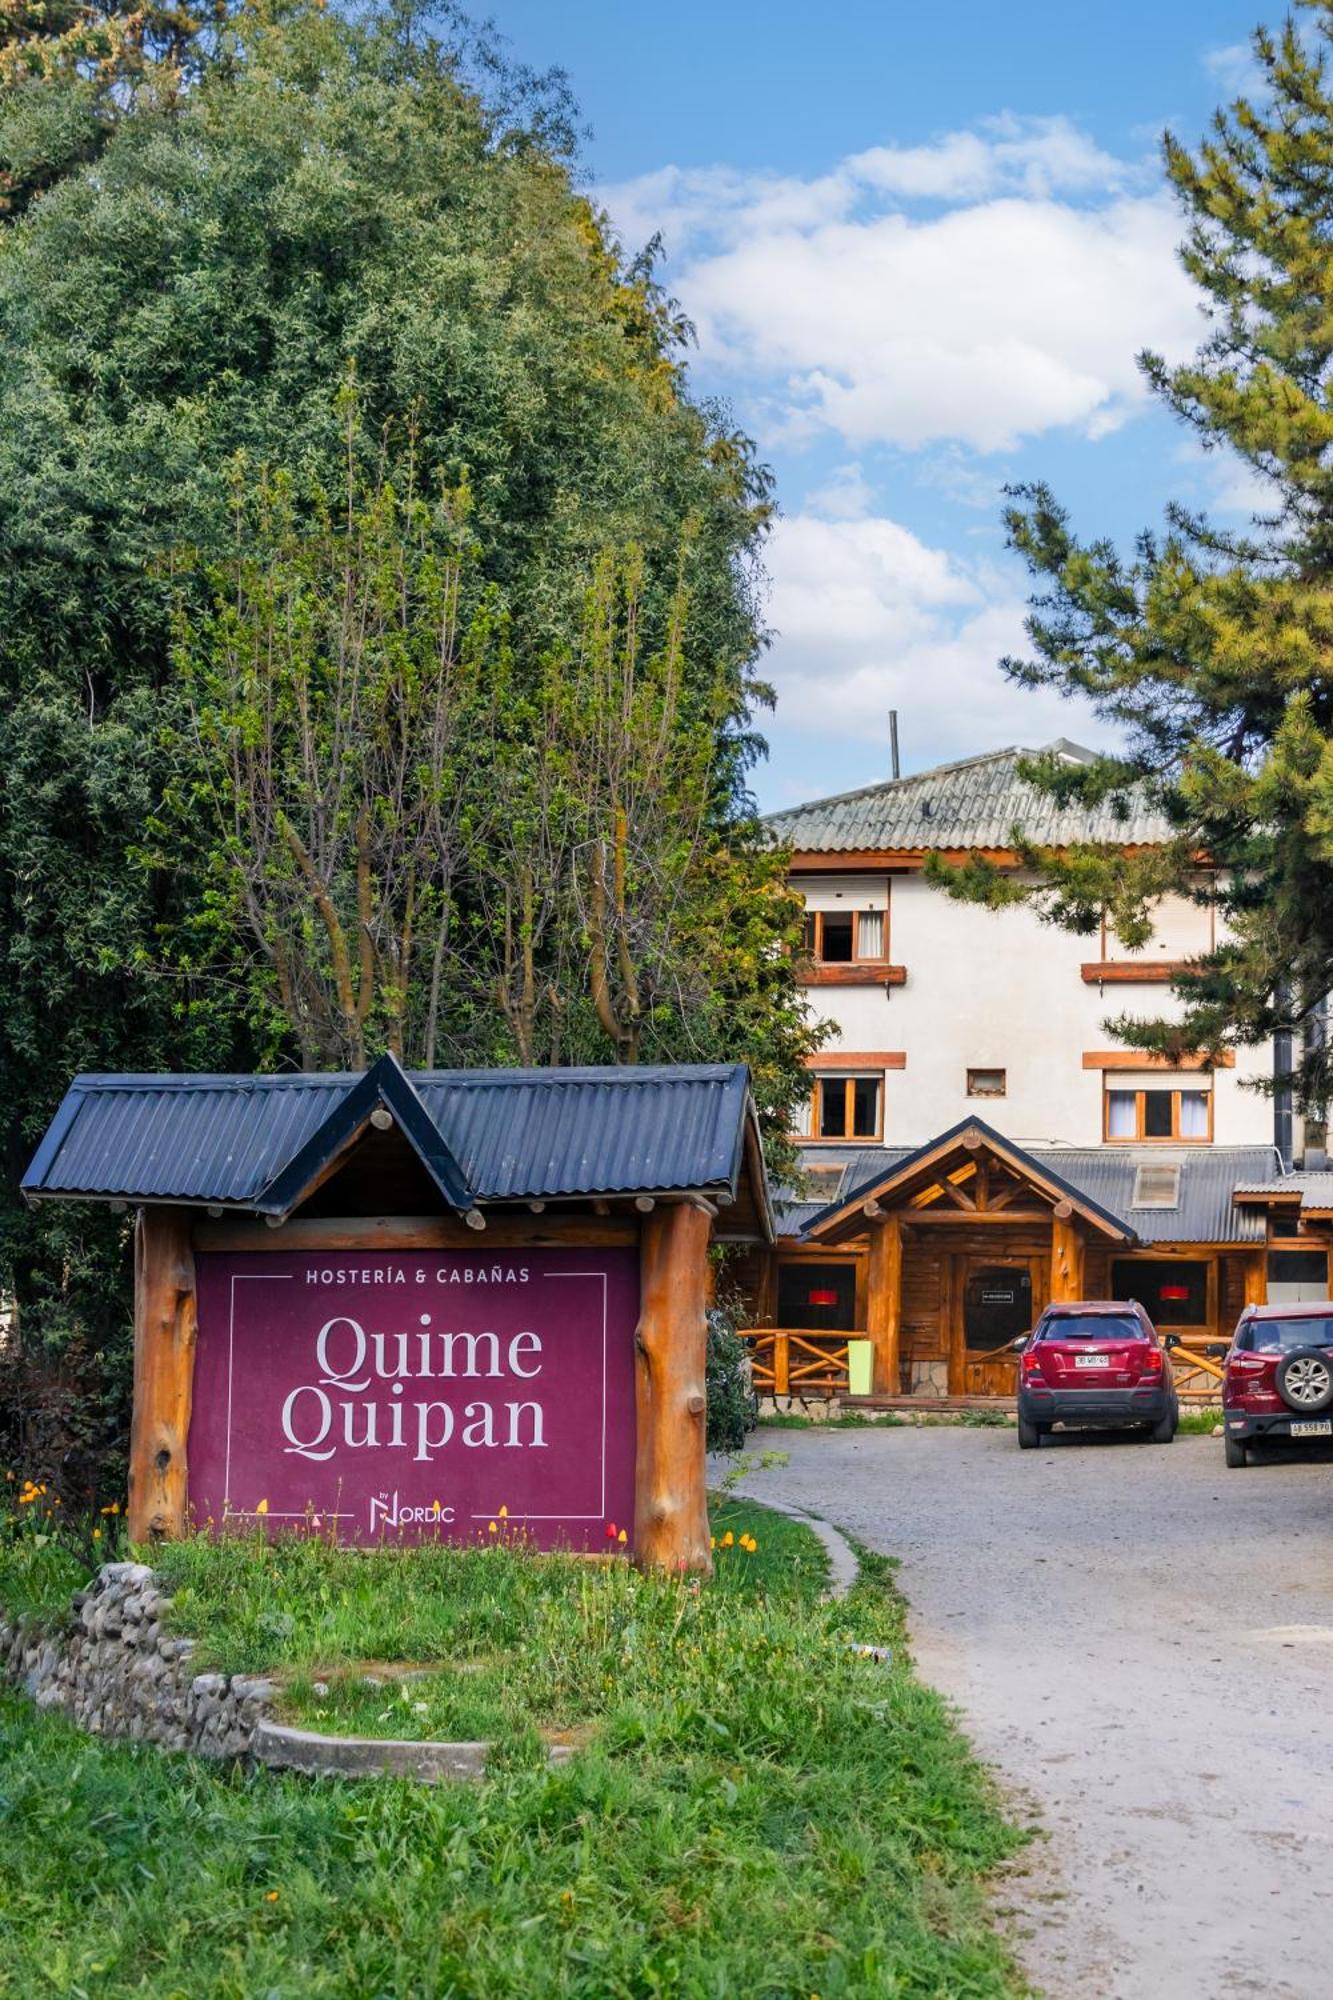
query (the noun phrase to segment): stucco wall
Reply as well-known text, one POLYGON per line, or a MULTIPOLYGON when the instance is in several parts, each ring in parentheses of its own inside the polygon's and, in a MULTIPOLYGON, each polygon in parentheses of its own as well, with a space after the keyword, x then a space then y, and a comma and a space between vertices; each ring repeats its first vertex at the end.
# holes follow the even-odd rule
MULTIPOLYGON (((884 1136, 887 1144, 919 1144, 971 1113, 1018 1141, 1053 1141, 1084 1146, 1101 1144, 1103 1074, 1082 1068, 1083 1053, 1117 1047, 1104 1022, 1122 1012, 1149 1016, 1176 1010, 1167 985, 1085 985, 1079 968, 1102 957, 1101 937, 1083 938, 1044 924, 1026 907, 994 912, 955 902, 917 876, 896 876, 891 885, 889 957, 908 972, 905 986, 818 986, 809 994, 813 1008, 839 1025, 830 1049, 906 1052, 906 1067, 886 1074, 884 1136), (1001 1098, 968 1098, 965 1079, 968 1066, 1005 1068, 1008 1092, 1001 1098)), ((1270 1060, 1265 1051, 1241 1050, 1234 1069, 1215 1072, 1214 1144, 1231 1145, 1272 1143, 1272 1101, 1241 1086, 1245 1077, 1265 1074, 1270 1060)), ((1172 927, 1141 954, 1145 958, 1184 955, 1184 948, 1206 949, 1209 912, 1186 906, 1172 913, 1172 927)), ((820 881, 800 884, 820 907, 836 907, 820 881)), ((1111 939, 1107 956, 1122 960, 1129 955, 1111 939)))

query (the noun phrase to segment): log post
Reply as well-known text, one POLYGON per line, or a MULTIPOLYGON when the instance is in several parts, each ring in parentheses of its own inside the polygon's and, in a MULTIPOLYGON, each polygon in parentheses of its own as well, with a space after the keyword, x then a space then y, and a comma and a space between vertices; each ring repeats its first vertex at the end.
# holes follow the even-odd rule
POLYGON ((785 1330, 776 1330, 774 1334, 773 1363, 773 1395, 778 1396, 788 1395, 790 1388, 790 1333, 785 1330))
POLYGON ((134 1381, 127 1519, 131 1541, 141 1543, 181 1537, 186 1529, 187 1438, 190 1420, 197 1325, 194 1260, 191 1244, 191 1217, 188 1210, 149 1206, 140 1211, 135 1226, 135 1318, 134 1381))
POLYGON ((1084 1240, 1070 1213, 1062 1216, 1058 1207, 1053 1214, 1052 1234, 1050 1300, 1054 1303, 1080 1300, 1085 1296, 1084 1255, 1084 1240))
POLYGON ((1267 1260, 1266 1247, 1246 1251, 1243 1258, 1244 1302, 1245 1307, 1256 1306, 1266 1303, 1267 1284, 1266 1280, 1267 1260))
POLYGON ((712 1574, 706 1498, 706 1294, 711 1215, 690 1202, 660 1204, 641 1222, 641 1313, 636 1334, 636 1403, 635 1560, 640 1567, 712 1574))
POLYGON ((874 1344, 874 1389, 876 1394, 896 1396, 900 1393, 900 1346, 902 1274, 902 1235, 899 1215, 893 1211, 870 1227, 867 1266, 866 1331, 874 1344))

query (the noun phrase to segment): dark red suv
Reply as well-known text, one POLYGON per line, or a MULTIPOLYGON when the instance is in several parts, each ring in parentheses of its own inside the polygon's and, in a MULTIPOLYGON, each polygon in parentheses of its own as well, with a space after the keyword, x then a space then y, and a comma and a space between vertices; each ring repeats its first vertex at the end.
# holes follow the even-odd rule
POLYGON ((1223 1392, 1225 1456, 1228 1467, 1241 1468, 1247 1463, 1247 1446, 1273 1437, 1304 1440, 1333 1438, 1333 1300, 1293 1304, 1257 1306, 1242 1312, 1227 1356, 1223 1392))
POLYGON ((1167 1357, 1151 1320, 1138 1302, 1091 1301, 1050 1305, 1032 1333, 1021 1342, 1018 1395, 1018 1439, 1021 1449, 1035 1448, 1055 1423, 1103 1428, 1146 1427, 1155 1442, 1170 1443, 1179 1421, 1178 1402, 1167 1357))

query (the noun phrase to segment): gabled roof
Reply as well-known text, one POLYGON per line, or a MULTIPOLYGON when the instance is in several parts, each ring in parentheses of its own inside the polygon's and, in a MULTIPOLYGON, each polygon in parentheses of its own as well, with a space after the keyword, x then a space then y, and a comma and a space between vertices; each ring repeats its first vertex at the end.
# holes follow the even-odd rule
POLYGON ((696 1191, 735 1199, 743 1175, 752 1191, 762 1234, 771 1230, 755 1114, 744 1064, 405 1072, 387 1058, 368 1074, 86 1075, 73 1081, 21 1185, 28 1199, 66 1198, 217 1205, 251 1214, 282 1213, 382 1101, 449 1205, 696 1191))
MULTIPOLYGON (((1130 1227, 1138 1244, 1175 1243, 1261 1244, 1265 1237, 1263 1198, 1287 1190, 1294 1204, 1301 1200, 1297 1182, 1326 1184, 1313 1190, 1333 1206, 1333 1174, 1278 1177, 1278 1157, 1273 1147, 1106 1145, 1088 1148, 1027 1144, 1021 1150, 1130 1227), (1173 1208, 1136 1208, 1133 1204, 1136 1175, 1141 1166, 1180 1165, 1178 1201, 1173 1208)), ((843 1169, 834 1199, 795 1199, 777 1190, 778 1230, 783 1239, 802 1237, 812 1222, 835 1204, 864 1203, 885 1171, 909 1157, 907 1149, 820 1147, 819 1164, 843 1169)))
MULTIPOLYGON (((1130 845, 1154 845, 1170 839, 1173 830, 1165 818, 1140 801, 1121 817, 1108 802, 1092 811, 1081 807, 1059 808, 1050 796, 1018 778, 1018 761, 1043 753, 1015 746, 1009 747, 770 814, 764 823, 776 838, 799 852, 839 853, 1011 848, 1016 824, 1037 844, 1056 847, 1076 842, 1104 841, 1130 845)), ((1063 738, 1043 747, 1069 763, 1087 764, 1095 753, 1063 738)))
POLYGON ((363 1134, 377 1110, 383 1111, 403 1134, 447 1207, 465 1210, 474 1207, 474 1196, 455 1158, 407 1076, 392 1055, 385 1055, 345 1094, 333 1099, 324 1119, 297 1153, 280 1169, 252 1205, 258 1213, 286 1217, 330 1175, 363 1134))
POLYGON ((871 1200, 890 1205, 898 1194, 905 1198, 935 1170, 942 1171, 952 1159, 971 1150, 984 1151, 1005 1165, 1046 1198, 1065 1202, 1102 1234, 1124 1244, 1134 1240, 1133 1226, 1086 1195, 1049 1164, 1050 1154, 1039 1159, 979 1119, 971 1116, 929 1142, 890 1164, 875 1178, 825 1207, 806 1224, 803 1234, 811 1240, 831 1240, 859 1221, 864 1203, 871 1200))

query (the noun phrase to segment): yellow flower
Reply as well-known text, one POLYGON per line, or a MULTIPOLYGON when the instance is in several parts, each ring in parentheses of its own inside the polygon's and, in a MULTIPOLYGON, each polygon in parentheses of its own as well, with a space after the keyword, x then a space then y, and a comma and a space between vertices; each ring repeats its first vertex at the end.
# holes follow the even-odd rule
POLYGON ((498 1510, 499 1518, 502 1520, 508 1518, 508 1510, 506 1505, 502 1505, 498 1510))
POLYGON ((92 1530, 92 1538, 94 1541, 102 1539, 102 1531, 99 1527, 92 1530))
POLYGON ((710 1536, 710 1549, 716 1549, 717 1545, 717 1538, 714 1536, 710 1536))
POLYGON ((277 1890, 271 1890, 265 1893, 265 1902, 273 1903, 279 1900, 280 1894, 277 1890))
POLYGON ((498 1532, 497 1523, 493 1518, 488 1524, 488 1532, 491 1534, 495 1534, 498 1532))
POLYGON ((269 1508, 269 1504, 267 1498, 263 1498, 257 1504, 255 1510, 256 1515, 261 1517, 267 1515, 269 1508))
POLYGON ((732 1531, 728 1530, 724 1536, 721 1545, 724 1549, 733 1546, 734 1540, 734 1536, 732 1531))
POLYGON ((627 1532, 622 1528, 617 1535, 617 1540, 618 1544, 623 1545, 627 1544, 627 1532))

